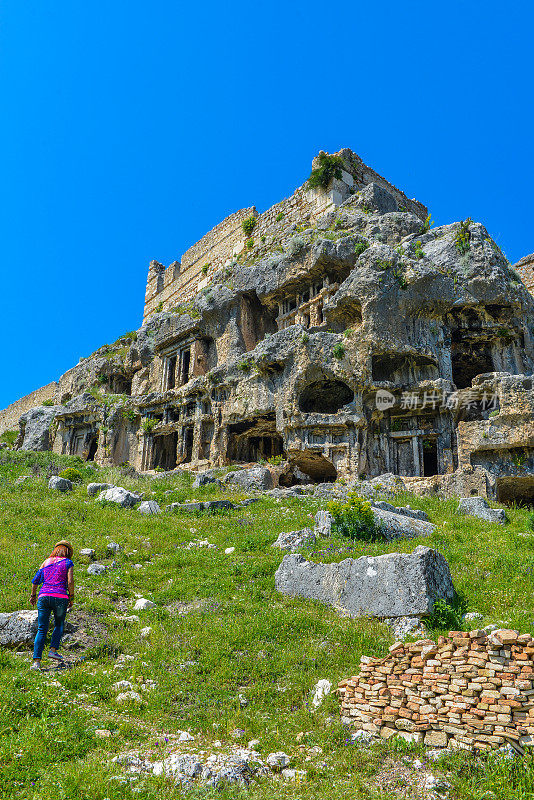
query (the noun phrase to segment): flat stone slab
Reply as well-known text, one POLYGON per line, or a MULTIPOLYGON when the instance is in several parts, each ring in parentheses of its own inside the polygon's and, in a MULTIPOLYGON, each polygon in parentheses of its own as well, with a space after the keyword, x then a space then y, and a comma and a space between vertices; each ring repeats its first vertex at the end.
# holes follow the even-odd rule
POLYGON ((457 513, 473 516, 480 518, 487 521, 502 524, 506 524, 507 518, 504 509, 494 509, 490 507, 484 497, 470 497, 460 499, 457 509, 457 513))
POLYGON ((451 600, 454 596, 454 588, 448 563, 442 554, 428 547, 419 546, 410 554, 393 553, 374 557, 365 556, 358 559, 346 559, 339 563, 323 564, 307 561, 301 554, 289 554, 285 556, 275 575, 275 585, 277 590, 286 595, 319 601, 355 617, 362 616, 384 618, 429 615, 436 599, 451 600))
POLYGON ((310 528, 306 528, 299 530, 285 533, 281 533, 271 547, 276 547, 283 550, 294 552, 304 546, 313 545, 316 541, 316 537, 314 531, 310 528))
POLYGON ((413 538, 421 536, 430 536, 435 530, 435 525, 427 521, 400 513, 392 512, 382 508, 372 507, 375 521, 381 528, 389 541, 401 538, 413 538))

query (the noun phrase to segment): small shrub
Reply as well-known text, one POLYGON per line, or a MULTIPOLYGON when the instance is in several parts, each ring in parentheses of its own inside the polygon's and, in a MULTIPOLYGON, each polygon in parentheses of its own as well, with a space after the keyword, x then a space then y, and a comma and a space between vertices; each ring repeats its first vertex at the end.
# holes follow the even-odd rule
POLYGON ((414 249, 414 254, 416 259, 422 259, 424 256, 423 248, 422 246, 422 242, 418 240, 415 244, 414 249))
POLYGON ((354 251, 357 259, 364 252, 368 249, 369 245, 367 242, 357 242, 355 245, 354 251))
POLYGON ((389 268, 393 265, 392 261, 384 259, 378 259, 376 263, 379 269, 384 270, 390 269, 389 268))
POLYGON ((493 418, 499 415, 499 411, 498 410, 494 410, 490 412, 489 415, 490 418, 493 418))
POLYGON ((346 504, 339 501, 331 501, 326 505, 334 519, 332 527, 334 532, 350 539, 370 542, 385 539, 384 531, 376 524, 370 503, 353 492, 349 492, 346 504))
POLYGON ((304 344, 308 343, 310 338, 308 334, 307 333, 303 333, 301 337, 301 342, 304 344))
POLYGON ((158 420, 155 418, 145 418, 142 423, 142 428, 145 433, 150 434, 158 424, 158 420))
POLYGON ((83 479, 82 473, 78 470, 74 468, 66 468, 59 473, 59 477, 65 478, 73 483, 82 483, 83 479))
POLYGON ((465 611, 465 604, 460 598, 456 598, 450 603, 442 599, 435 600, 432 614, 424 621, 427 628, 444 630, 448 629, 455 630, 463 630, 463 624, 462 616, 465 611))
POLYGON ((267 462, 272 465, 277 466, 281 465, 284 461, 285 460, 283 456, 282 455, 278 455, 276 456, 268 457, 267 462))
POLYGON ((465 255, 469 251, 470 245, 470 225, 472 221, 470 217, 460 223, 460 226, 454 240, 455 247, 461 255, 465 255))
POLYGON ((204 275, 207 275, 210 265, 210 263, 209 263, 202 266, 202 270, 201 270, 204 275))
POLYGON ((279 212, 276 217, 275 220, 277 222, 281 222, 285 215, 284 212, 279 212))
POLYGON ((6 443, 9 447, 13 447, 18 437, 18 430, 5 430, 0 436, 0 442, 6 443))
POLYGON ((242 372, 246 373, 250 372, 252 366, 250 361, 244 360, 239 363, 238 367, 242 372))
POLYGON ((423 224, 423 228, 422 232, 428 232, 433 225, 434 225, 434 221, 431 218, 431 214, 428 214, 423 224))
POLYGON ((242 228, 244 232, 247 236, 251 235, 256 225, 256 217, 252 215, 242 221, 242 228))
POLYGON ((261 242, 264 243, 265 243, 266 239, 266 237, 267 236, 263 235, 261 237, 261 242))
POLYGON ((290 257, 293 257, 299 254, 303 250, 305 246, 305 242, 302 238, 298 236, 293 236, 290 240, 287 247, 287 252, 290 257))
POLYGON ((156 313, 158 313, 162 312, 163 308, 163 301, 160 301, 156 307, 156 313))
POLYGON ((332 350, 332 354, 334 358, 338 359, 342 359, 343 358, 345 354, 345 350, 344 346, 342 342, 337 342, 334 346, 332 350))
POLYGON ((318 188, 327 189, 332 179, 340 179, 342 176, 343 161, 341 157, 322 152, 317 156, 318 166, 313 169, 308 180, 308 189, 318 188))

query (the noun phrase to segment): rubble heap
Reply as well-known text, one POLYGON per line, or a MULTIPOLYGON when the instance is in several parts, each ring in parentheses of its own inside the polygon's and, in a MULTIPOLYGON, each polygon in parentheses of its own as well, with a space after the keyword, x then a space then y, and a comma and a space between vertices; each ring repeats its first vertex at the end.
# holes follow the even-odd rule
POLYGON ((362 657, 360 674, 340 683, 341 712, 346 722, 358 729, 377 734, 386 739, 394 735, 438 747, 447 747, 489 749, 508 743, 519 750, 534 743, 534 638, 530 635, 502 629, 488 635, 483 629, 466 632, 451 631, 448 637, 440 636, 436 642, 426 639, 407 644, 394 643, 387 657, 382 659, 362 657))

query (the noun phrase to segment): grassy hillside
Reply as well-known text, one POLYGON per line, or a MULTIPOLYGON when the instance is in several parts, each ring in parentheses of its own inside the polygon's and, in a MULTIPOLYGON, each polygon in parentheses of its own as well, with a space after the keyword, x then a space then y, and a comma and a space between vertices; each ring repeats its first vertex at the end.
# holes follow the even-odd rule
MULTIPOLYGON (((213 515, 184 513, 149 517, 96 502, 86 494, 88 481, 106 481, 144 492, 163 506, 171 502, 219 497, 241 500, 246 495, 210 487, 192 491, 190 476, 156 479, 129 478, 118 470, 102 470, 49 454, 0 453, 0 612, 28 608, 29 580, 58 538, 70 538, 77 554, 82 547, 94 548, 98 561, 111 567, 103 576, 90 576, 75 554, 77 595, 73 618, 84 621, 82 644, 63 650, 72 668, 30 674, 31 653, 0 650, 0 798, 103 800, 121 798, 182 798, 185 792, 167 778, 142 775, 132 782, 121 780, 125 769, 110 759, 133 750, 158 761, 175 745, 172 736, 185 729, 195 737, 183 749, 208 755, 257 738, 260 756, 282 750, 291 757, 291 767, 308 772, 305 778, 287 780, 272 775, 259 778, 246 789, 191 789, 194 797, 321 798, 426 797, 417 786, 417 758, 424 760, 424 748, 388 743, 365 749, 353 745, 339 721, 339 707, 334 693, 315 711, 310 705, 316 681, 327 677, 333 684, 356 671, 361 655, 383 655, 392 640, 388 628, 373 621, 344 618, 318 604, 285 598, 274 591, 274 573, 283 555, 270 546, 280 532, 308 526, 320 503, 310 499, 276 501, 267 497, 250 506, 213 515), (67 496, 47 490, 49 464, 80 467, 84 480, 67 496), (118 705, 113 684, 126 679, 143 697, 142 704, 118 705), (132 611, 137 595, 153 600, 157 606, 149 611, 132 611), (189 541, 206 539, 216 547, 187 547, 189 541), (105 548, 111 540, 121 545, 118 555, 110 556, 105 548), (109 738, 99 738, 95 730, 110 730, 109 738), (144 639, 140 631, 149 626, 152 632, 144 639), (17 485, 19 475, 31 476, 17 485), (124 618, 136 613, 139 621, 124 618)), ((456 587, 467 609, 485 615, 480 625, 492 623, 531 631, 534 582, 534 535, 529 535, 527 511, 511 509, 509 525, 500 526, 454 515, 455 503, 402 497, 414 506, 426 510, 437 527, 434 536, 393 545, 348 543, 337 539, 325 540, 306 555, 327 560, 399 550, 410 551, 422 543, 436 548, 448 558, 456 587)), ((529 759, 478 758, 459 753, 431 764, 432 771, 451 782, 451 798, 525 798, 534 796, 534 770, 529 759)))

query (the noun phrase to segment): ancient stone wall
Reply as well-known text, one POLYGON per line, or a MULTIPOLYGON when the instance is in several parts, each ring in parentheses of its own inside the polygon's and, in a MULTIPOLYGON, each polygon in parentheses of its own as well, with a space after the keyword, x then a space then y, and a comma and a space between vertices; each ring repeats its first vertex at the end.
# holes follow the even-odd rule
POLYGON ((516 630, 497 630, 488 636, 482 629, 468 632, 451 632, 449 637, 440 636, 436 643, 429 639, 407 644, 397 643, 390 648, 390 654, 384 659, 362 657, 360 674, 339 683, 342 716, 357 728, 378 734, 385 739, 397 734, 410 741, 422 741, 433 746, 488 749, 509 742, 520 747, 534 744, 534 638, 529 634, 520 635, 516 630))
POLYGON ((47 385, 36 390, 8 406, 3 410, 0 411, 0 434, 7 430, 18 430, 18 421, 20 416, 31 409, 42 404, 45 400, 55 400, 58 386, 57 382, 52 382, 47 385))
POLYGON ((341 179, 334 179, 326 191, 319 189, 308 190, 306 183, 296 189, 293 194, 260 214, 252 207, 242 209, 227 217, 204 236, 185 253, 180 262, 175 262, 166 268, 155 260, 151 262, 148 273, 143 321, 158 310, 169 310, 192 299, 198 291, 208 286, 215 272, 227 264, 243 250, 247 238, 242 227, 242 221, 251 216, 257 217, 252 236, 256 243, 264 241, 271 245, 279 244, 283 236, 287 236, 289 229, 295 225, 306 227, 315 224, 318 218, 329 210, 339 205, 352 194, 372 182, 377 184, 392 194, 399 206, 424 219, 428 209, 417 201, 408 199, 406 195, 369 167, 355 154, 346 148, 337 154, 343 157, 345 164, 341 179))
POLYGON ((519 274, 524 283, 531 294, 534 295, 534 253, 524 257, 518 262, 514 266, 515 271, 519 274))

